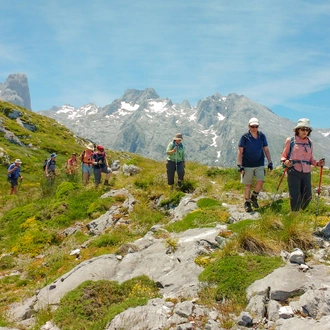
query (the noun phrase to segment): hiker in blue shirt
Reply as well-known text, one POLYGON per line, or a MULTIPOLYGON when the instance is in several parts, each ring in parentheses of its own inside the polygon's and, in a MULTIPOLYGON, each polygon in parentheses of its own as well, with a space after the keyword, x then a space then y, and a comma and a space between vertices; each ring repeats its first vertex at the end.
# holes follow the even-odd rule
POLYGON ((8 179, 11 184, 11 186, 10 195, 15 194, 17 194, 18 180, 18 178, 21 178, 22 181, 23 177, 20 173, 21 167, 20 167, 22 163, 20 159, 16 159, 15 162, 10 165, 8 169, 8 179))
POLYGON ((105 152, 104 151, 104 147, 100 145, 96 146, 97 152, 93 153, 92 157, 92 161, 94 174, 94 180, 96 185, 100 184, 101 182, 101 177, 102 173, 106 173, 106 179, 105 177, 104 185, 109 186, 109 181, 111 173, 112 172, 108 164, 105 152))
POLYGON ((177 172, 178 179, 177 183, 177 187, 181 187, 184 178, 185 170, 185 158, 184 147, 182 143, 183 138, 181 133, 177 133, 173 139, 173 141, 169 143, 166 149, 167 159, 166 165, 168 185, 173 189, 175 172, 177 172))
POLYGON ((50 156, 50 158, 47 162, 45 168, 45 172, 46 178, 52 182, 54 181, 56 174, 56 159, 57 155, 54 153, 53 152, 50 156))
POLYGON ((263 186, 264 178, 264 159, 266 155, 268 162, 268 169, 273 171, 273 165, 270 154, 266 137, 263 133, 258 131, 259 125, 259 120, 256 118, 250 118, 248 125, 249 131, 241 137, 238 146, 237 164, 238 170, 241 174, 242 182, 245 185, 244 194, 245 199, 244 208, 246 212, 252 212, 251 203, 254 208, 259 208, 258 201, 257 202, 258 195, 263 186), (256 183, 251 196, 253 176, 256 176, 256 183))

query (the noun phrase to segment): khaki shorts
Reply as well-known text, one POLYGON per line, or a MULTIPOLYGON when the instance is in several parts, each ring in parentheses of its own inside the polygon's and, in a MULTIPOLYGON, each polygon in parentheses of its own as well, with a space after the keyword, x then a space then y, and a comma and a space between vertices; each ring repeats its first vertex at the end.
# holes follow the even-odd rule
POLYGON ((242 179, 242 183, 245 184, 252 184, 253 178, 253 176, 255 176, 257 181, 264 181, 264 166, 261 166, 257 167, 250 167, 244 168, 244 175, 242 179))

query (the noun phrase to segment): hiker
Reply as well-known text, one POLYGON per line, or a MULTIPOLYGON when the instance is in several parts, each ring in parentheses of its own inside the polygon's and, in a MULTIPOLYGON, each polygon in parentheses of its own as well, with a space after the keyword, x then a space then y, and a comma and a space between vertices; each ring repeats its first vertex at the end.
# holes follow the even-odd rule
POLYGON ((287 171, 287 179, 289 191, 291 212, 295 213, 301 209, 305 210, 312 198, 311 175, 311 165, 318 167, 324 166, 325 164, 324 158, 317 161, 313 158, 313 148, 312 141, 309 137, 312 131, 312 127, 310 126, 310 122, 308 118, 301 118, 293 129, 294 133, 294 137, 288 137, 285 141, 284 148, 280 159, 283 165, 288 168, 287 171))
POLYGON ((258 195, 263 186, 265 172, 264 167, 265 155, 268 161, 268 169, 273 171, 273 165, 265 134, 258 130, 259 126, 259 120, 256 118, 251 118, 248 123, 249 131, 241 136, 238 146, 237 164, 241 177, 241 182, 245 185, 244 192, 245 201, 244 208, 246 212, 252 212, 252 204, 254 208, 259 208, 258 201, 258 195), (256 183, 251 196, 252 183, 254 175, 256 178, 256 183))
POLYGON ((94 174, 94 180, 96 185, 100 184, 101 182, 101 177, 102 173, 106 173, 106 179, 105 177, 104 185, 108 186, 109 184, 109 179, 112 171, 108 165, 107 159, 106 158, 106 154, 104 150, 104 147, 100 145, 96 146, 97 152, 93 153, 92 158, 94 174))
POLYGON ((183 138, 181 133, 177 133, 173 139, 168 145, 166 149, 167 159, 166 165, 168 185, 173 189, 175 172, 177 172, 177 187, 181 187, 184 179, 185 169, 185 160, 184 147, 182 143, 183 138))
POLYGON ((76 153, 72 153, 71 158, 68 159, 66 163, 66 174, 71 177, 77 175, 78 171, 78 162, 76 153))
POLYGON ((80 157, 79 157, 82 163, 82 168, 83 184, 86 185, 89 181, 90 177, 92 173, 92 156, 94 152, 94 145, 91 143, 89 143, 86 147, 86 149, 81 153, 80 157))
POLYGON ((21 167, 20 167, 22 163, 20 159, 16 159, 8 168, 8 179, 11 185, 10 195, 15 194, 17 194, 18 180, 19 177, 22 181, 23 179, 23 177, 20 173, 21 167))
POLYGON ((52 153, 49 160, 47 160, 45 168, 45 173, 46 177, 51 183, 54 181, 56 174, 56 159, 57 155, 54 153, 52 153))

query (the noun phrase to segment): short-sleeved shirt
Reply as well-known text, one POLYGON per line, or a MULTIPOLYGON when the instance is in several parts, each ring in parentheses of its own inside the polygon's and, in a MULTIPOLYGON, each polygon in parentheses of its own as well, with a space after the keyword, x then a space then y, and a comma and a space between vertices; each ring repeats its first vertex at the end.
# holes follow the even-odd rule
POLYGON ((313 157, 313 149, 312 142, 309 138, 303 139, 298 136, 294 136, 293 145, 291 149, 291 139, 293 138, 288 137, 285 142, 283 151, 281 155, 281 161, 288 159, 293 162, 295 170, 302 172, 307 173, 311 172, 311 165, 316 166, 317 162, 313 157))
POLYGON ((176 162, 180 162, 185 160, 184 149, 184 147, 182 143, 176 144, 175 141, 169 143, 166 149, 166 152, 171 151, 176 145, 177 149, 176 152, 172 154, 167 154, 167 160, 173 161, 176 162))
POLYGON ((47 163, 48 167, 48 171, 53 172, 55 172, 56 164, 56 160, 54 160, 50 159, 47 163))
MULTIPOLYGON (((17 168, 12 172, 7 176, 11 179, 18 179, 19 176, 20 178, 20 166, 17 167, 19 168, 17 168)), ((12 170, 16 165, 14 164, 16 163, 14 163, 10 165, 8 169, 8 171, 12 170)))
POLYGON ((106 155, 105 153, 101 153, 95 152, 97 153, 93 153, 92 157, 94 161, 98 163, 99 164, 94 165, 93 163, 93 168, 104 168, 102 167, 106 166, 106 155))
POLYGON ((254 138, 250 132, 249 132, 241 136, 238 146, 243 148, 242 167, 255 167, 264 166, 264 161, 265 157, 263 148, 268 146, 268 143, 266 137, 262 132, 258 132, 257 138, 254 138))

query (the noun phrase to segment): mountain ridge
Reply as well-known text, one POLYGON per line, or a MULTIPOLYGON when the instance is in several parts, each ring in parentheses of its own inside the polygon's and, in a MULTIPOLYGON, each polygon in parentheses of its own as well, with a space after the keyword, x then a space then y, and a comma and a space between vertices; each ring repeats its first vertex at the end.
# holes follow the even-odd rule
MULTIPOLYGON (((153 88, 142 90, 128 89, 122 96, 103 108, 91 103, 78 108, 71 107, 68 111, 66 104, 55 111, 41 111, 42 114, 53 118, 79 135, 102 144, 111 149, 136 153, 157 160, 166 159, 165 148, 168 143, 177 132, 182 132, 188 159, 196 161, 210 166, 231 167, 236 165, 237 146, 240 136, 248 130, 247 124, 250 117, 257 117, 260 122, 260 131, 266 134, 274 164, 279 166, 279 160, 285 139, 293 134, 293 128, 297 124, 288 119, 278 116, 268 108, 257 103, 245 96, 232 93, 224 96, 217 92, 212 95, 199 100, 195 108, 186 100, 181 103, 174 103, 168 98, 161 98, 153 88)), ((316 158, 330 158, 330 151, 324 146, 328 143, 330 136, 326 130, 314 129, 311 137, 314 143, 314 153, 316 158)))

